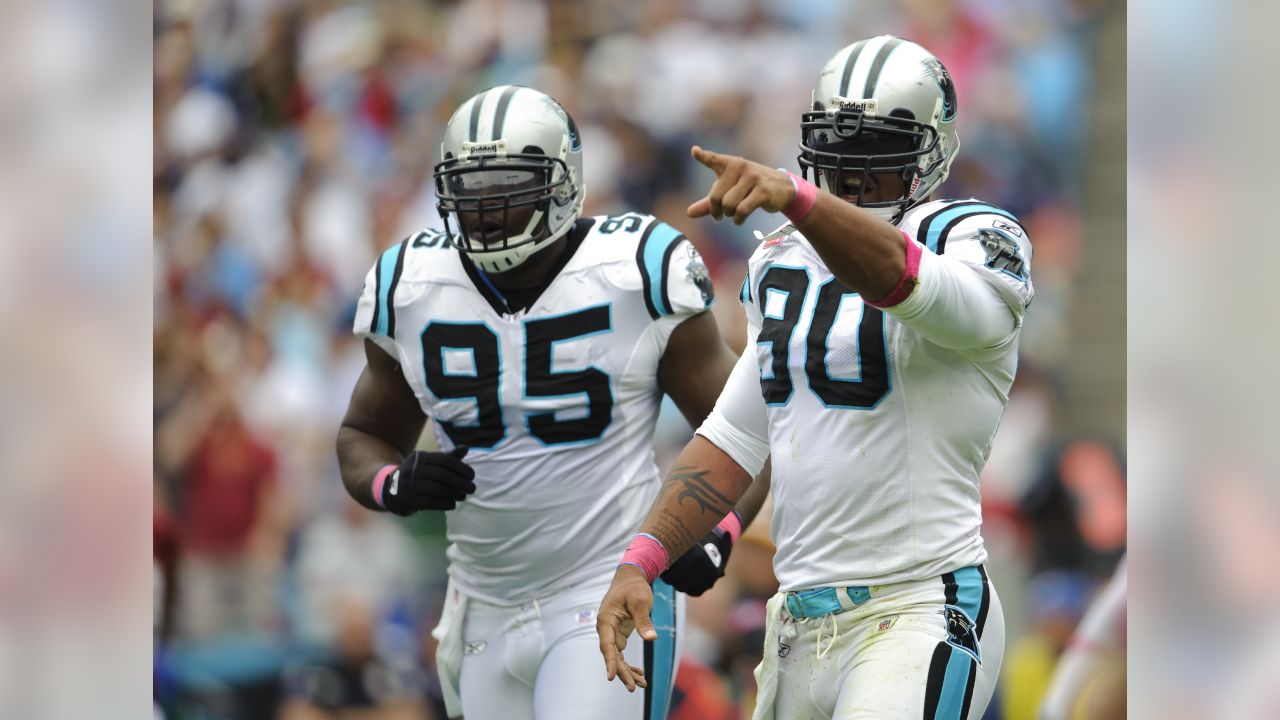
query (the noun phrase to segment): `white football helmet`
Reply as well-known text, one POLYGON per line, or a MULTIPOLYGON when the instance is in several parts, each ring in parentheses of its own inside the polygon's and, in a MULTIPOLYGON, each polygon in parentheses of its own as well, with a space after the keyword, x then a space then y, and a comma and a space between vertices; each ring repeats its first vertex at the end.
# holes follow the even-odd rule
POLYGON ((527 87, 507 85, 488 89, 463 102, 447 124, 441 146, 442 161, 433 167, 439 209, 451 241, 484 271, 497 273, 512 269, 568 232, 582 212, 585 195, 581 143, 574 121, 555 99, 527 87), (529 219, 519 227, 511 226, 512 210, 532 209, 529 219))
POLYGON ((799 162, 806 179, 812 168, 817 185, 840 196, 856 196, 858 205, 891 222, 897 222, 909 207, 926 199, 947 176, 960 144, 956 132, 957 107, 954 86, 946 69, 936 57, 917 44, 894 36, 884 35, 859 41, 840 50, 822 67, 813 96, 812 111, 803 114, 799 162), (865 203, 861 200, 871 174, 900 173, 906 184, 906 192, 899 198, 865 203))

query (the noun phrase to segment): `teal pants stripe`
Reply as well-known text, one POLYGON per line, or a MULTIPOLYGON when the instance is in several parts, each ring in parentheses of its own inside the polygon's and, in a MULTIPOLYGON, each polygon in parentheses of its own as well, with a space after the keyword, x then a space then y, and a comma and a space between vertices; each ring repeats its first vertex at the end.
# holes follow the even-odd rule
POLYGON ((651 658, 652 662, 646 662, 647 679, 645 720, 666 720, 672 695, 678 660, 675 656, 676 609, 674 588, 658 578, 653 584, 654 602, 651 615, 657 634, 656 639, 646 643, 646 661, 651 658))
MULTIPOLYGON (((926 684, 925 720, 964 720, 969 710, 977 671, 977 663, 970 653, 947 642, 941 642, 936 646, 926 684)), ((955 596, 954 603, 974 622, 980 616, 987 590, 984 576, 977 567, 966 567, 944 576, 944 584, 949 576, 954 579, 955 596)))

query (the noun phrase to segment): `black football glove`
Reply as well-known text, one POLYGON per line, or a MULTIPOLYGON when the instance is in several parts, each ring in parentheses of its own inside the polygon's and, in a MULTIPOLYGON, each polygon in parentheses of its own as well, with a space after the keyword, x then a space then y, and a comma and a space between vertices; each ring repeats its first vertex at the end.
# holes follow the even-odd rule
POLYGON ((712 587, 719 578, 724 576, 733 541, 732 536, 726 531, 716 526, 702 540, 674 562, 660 577, 677 590, 691 596, 699 596, 712 587))
POLYGON ((399 467, 388 476, 383 486, 382 506, 391 513, 406 517, 421 510, 451 510, 477 488, 474 483, 475 471, 461 460, 468 452, 467 446, 458 446, 448 453, 416 451, 405 457, 399 467))

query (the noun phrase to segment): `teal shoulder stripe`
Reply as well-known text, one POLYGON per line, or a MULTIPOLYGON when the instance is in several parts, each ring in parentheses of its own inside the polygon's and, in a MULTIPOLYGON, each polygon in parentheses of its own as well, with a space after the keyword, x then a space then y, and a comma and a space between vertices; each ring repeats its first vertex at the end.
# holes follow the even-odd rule
POLYGON ((935 253, 939 252, 939 241, 951 223, 965 216, 992 213, 1001 215, 1017 223, 1016 218, 1008 212, 990 205, 980 204, 960 204, 945 210, 930 218, 926 232, 926 236, 923 240, 928 248, 935 253))
POLYGON ((676 614, 674 589, 663 580, 657 579, 653 584, 653 605, 651 617, 654 623, 657 636, 653 643, 653 677, 647 679, 653 686, 652 702, 650 716, 644 720, 666 720, 672 695, 678 659, 675 655, 676 614))
POLYGON ((748 271, 744 276, 744 278, 740 292, 740 299, 743 304, 751 303, 751 299, 749 283, 750 277, 748 271))
POLYGON ((683 237, 679 231, 663 222, 655 220, 654 224, 644 240, 642 257, 649 302, 659 315, 670 315, 673 311, 665 290, 667 266, 671 251, 676 243, 683 237))
POLYGON ((397 243, 382 254, 378 264, 378 283, 379 295, 377 299, 377 314, 378 320, 374 330, 376 334, 389 335, 389 324, 390 300, 394 292, 393 288, 396 270, 405 243, 397 243))

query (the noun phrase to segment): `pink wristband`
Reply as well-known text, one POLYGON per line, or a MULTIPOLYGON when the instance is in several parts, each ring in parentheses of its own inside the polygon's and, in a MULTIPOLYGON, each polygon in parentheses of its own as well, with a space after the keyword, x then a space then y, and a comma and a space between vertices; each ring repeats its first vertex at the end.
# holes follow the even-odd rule
POLYGON ((906 261, 903 275, 895 287, 884 297, 874 301, 867 300, 865 304, 880 308, 884 308, 896 306, 908 298, 917 285, 922 252, 920 244, 912 241, 905 231, 900 230, 906 243, 906 261))
POLYGON ((640 533, 635 538, 625 552, 620 564, 631 564, 639 568, 645 575, 647 582, 652 583, 663 572, 667 569, 670 563, 668 552, 658 540, 648 533, 640 533))
POLYGON ((818 190, 817 186, 790 172, 786 171, 795 189, 795 196, 782 212, 792 223, 798 223, 804 219, 816 203, 818 195, 818 190))
POLYGON ((743 527, 741 518, 736 511, 732 511, 727 515, 717 524, 717 528, 729 534, 732 543, 736 543, 742 532, 743 527))
POLYGON ((385 509, 383 501, 383 490, 386 479, 391 473, 398 469, 398 465, 389 464, 382 467, 375 475, 372 484, 371 491, 374 501, 381 507, 385 509))

